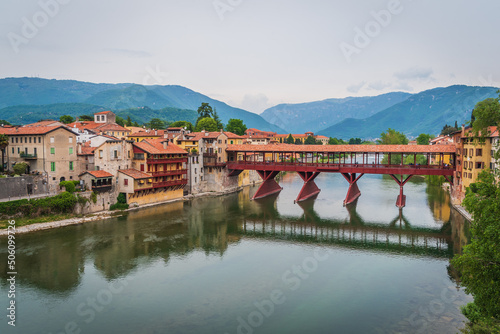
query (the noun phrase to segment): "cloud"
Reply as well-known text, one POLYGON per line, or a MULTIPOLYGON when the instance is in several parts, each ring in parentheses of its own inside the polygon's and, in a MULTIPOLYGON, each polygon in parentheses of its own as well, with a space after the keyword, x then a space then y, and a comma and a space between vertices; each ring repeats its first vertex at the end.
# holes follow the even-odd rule
POLYGON ((115 55, 124 56, 130 58, 145 58, 152 57, 152 54, 149 53, 145 51, 141 51, 124 49, 107 49, 104 51, 112 53, 115 55))
POLYGON ((389 83, 385 83, 381 81, 375 81, 377 82, 373 82, 369 83, 367 89, 372 90, 379 90, 377 91, 383 90, 392 86, 393 85, 389 83))
POLYGON ((233 103, 243 109, 255 113, 260 113, 271 106, 269 99, 265 94, 260 93, 258 94, 246 94, 243 98, 240 103, 233 103))
POLYGON ((347 87, 347 91, 355 94, 359 92, 360 88, 361 89, 364 85, 365 87, 366 81, 363 81, 357 84, 351 85, 347 87))
POLYGON ((398 84, 394 86, 394 89, 400 91, 413 92, 414 90, 415 89, 406 82, 398 82, 398 84))
POLYGON ((428 80, 432 81, 435 80, 431 77, 434 71, 430 68, 425 68, 414 67, 401 71, 393 73, 395 77, 400 80, 428 80))

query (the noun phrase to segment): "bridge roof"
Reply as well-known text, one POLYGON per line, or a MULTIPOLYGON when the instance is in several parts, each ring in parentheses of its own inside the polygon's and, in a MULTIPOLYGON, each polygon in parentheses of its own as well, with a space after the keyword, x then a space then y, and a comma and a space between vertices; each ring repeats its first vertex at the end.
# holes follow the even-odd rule
POLYGON ((340 153, 338 152, 355 153, 447 153, 449 154, 457 152, 455 145, 374 145, 304 145, 282 144, 254 145, 247 144, 241 145, 231 144, 227 146, 226 151, 231 152, 284 152, 297 153, 312 152, 317 153, 322 152, 326 153, 330 152, 340 153))

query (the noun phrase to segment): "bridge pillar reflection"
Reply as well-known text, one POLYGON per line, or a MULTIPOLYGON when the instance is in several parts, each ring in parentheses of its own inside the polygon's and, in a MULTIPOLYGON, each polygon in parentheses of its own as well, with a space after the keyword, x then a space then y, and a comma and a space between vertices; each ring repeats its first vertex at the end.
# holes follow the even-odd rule
POLYGON ((397 207, 401 209, 401 208, 405 207, 406 201, 406 195, 403 194, 403 188, 406 183, 413 175, 408 175, 406 179, 405 180, 403 175, 400 175, 400 181, 395 175, 391 174, 389 175, 397 182, 400 187, 400 193, 397 198, 396 205, 397 207))
POLYGON ((355 201, 361 194, 361 193, 357 185, 357 181, 365 174, 363 173, 356 177, 356 173, 342 173, 343 177, 350 183, 349 188, 345 199, 343 203, 344 205, 345 206, 355 201))
POLYGON ((257 170, 257 172, 261 177, 264 181, 251 199, 257 199, 261 198, 280 192, 283 188, 279 186, 279 184, 273 179, 278 175, 279 171, 265 171, 257 170))
POLYGON ((318 172, 297 172, 304 182, 304 184, 295 202, 298 202, 303 201, 316 195, 320 192, 320 190, 315 183, 314 180, 320 173, 318 172))

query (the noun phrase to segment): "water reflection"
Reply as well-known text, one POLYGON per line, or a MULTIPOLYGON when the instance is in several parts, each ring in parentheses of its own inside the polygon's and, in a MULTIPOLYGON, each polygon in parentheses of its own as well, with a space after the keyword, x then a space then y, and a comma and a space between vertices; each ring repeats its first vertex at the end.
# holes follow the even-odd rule
MULTIPOLYGON (((396 216, 384 221, 378 221, 358 212, 356 202, 346 208, 347 216, 343 219, 324 218, 314 209, 318 199, 311 199, 297 204, 303 213, 295 216, 280 212, 277 205, 278 195, 256 201, 249 201, 256 188, 247 188, 239 193, 221 197, 203 198, 133 211, 126 216, 115 219, 19 236, 18 241, 17 263, 22 274, 18 278, 21 283, 50 293, 69 293, 78 287, 84 273, 85 263, 89 261, 106 280, 112 280, 126 276, 139 268, 143 268, 159 260, 168 263, 172 256, 183 257, 195 250, 202 250, 206 253, 223 257, 230 245, 238 243, 243 239, 259 238, 271 241, 333 246, 375 252, 383 252, 435 258, 450 258, 467 243, 468 225, 460 215, 448 207, 446 196, 427 191, 429 207, 436 219, 443 222, 432 227, 415 225, 401 210, 396 216)), ((7 267, 3 260, 0 264, 0 277, 5 288, 7 267)), ((6 259, 6 240, 2 238, 0 256, 6 259)))

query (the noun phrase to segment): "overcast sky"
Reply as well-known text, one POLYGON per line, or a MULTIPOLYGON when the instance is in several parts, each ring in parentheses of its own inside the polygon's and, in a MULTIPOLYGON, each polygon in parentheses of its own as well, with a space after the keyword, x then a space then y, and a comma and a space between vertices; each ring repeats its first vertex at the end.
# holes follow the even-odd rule
POLYGON ((337 97, 375 95, 391 91, 417 92, 431 88, 456 84, 500 86, 500 54, 499 31, 500 1, 494 0, 382 0, 328 0, 94 0, 1 0, 0 5, 0 77, 38 76, 43 78, 70 79, 100 83, 132 82, 142 84, 181 85, 244 109, 258 113, 278 103, 298 103, 337 97))

